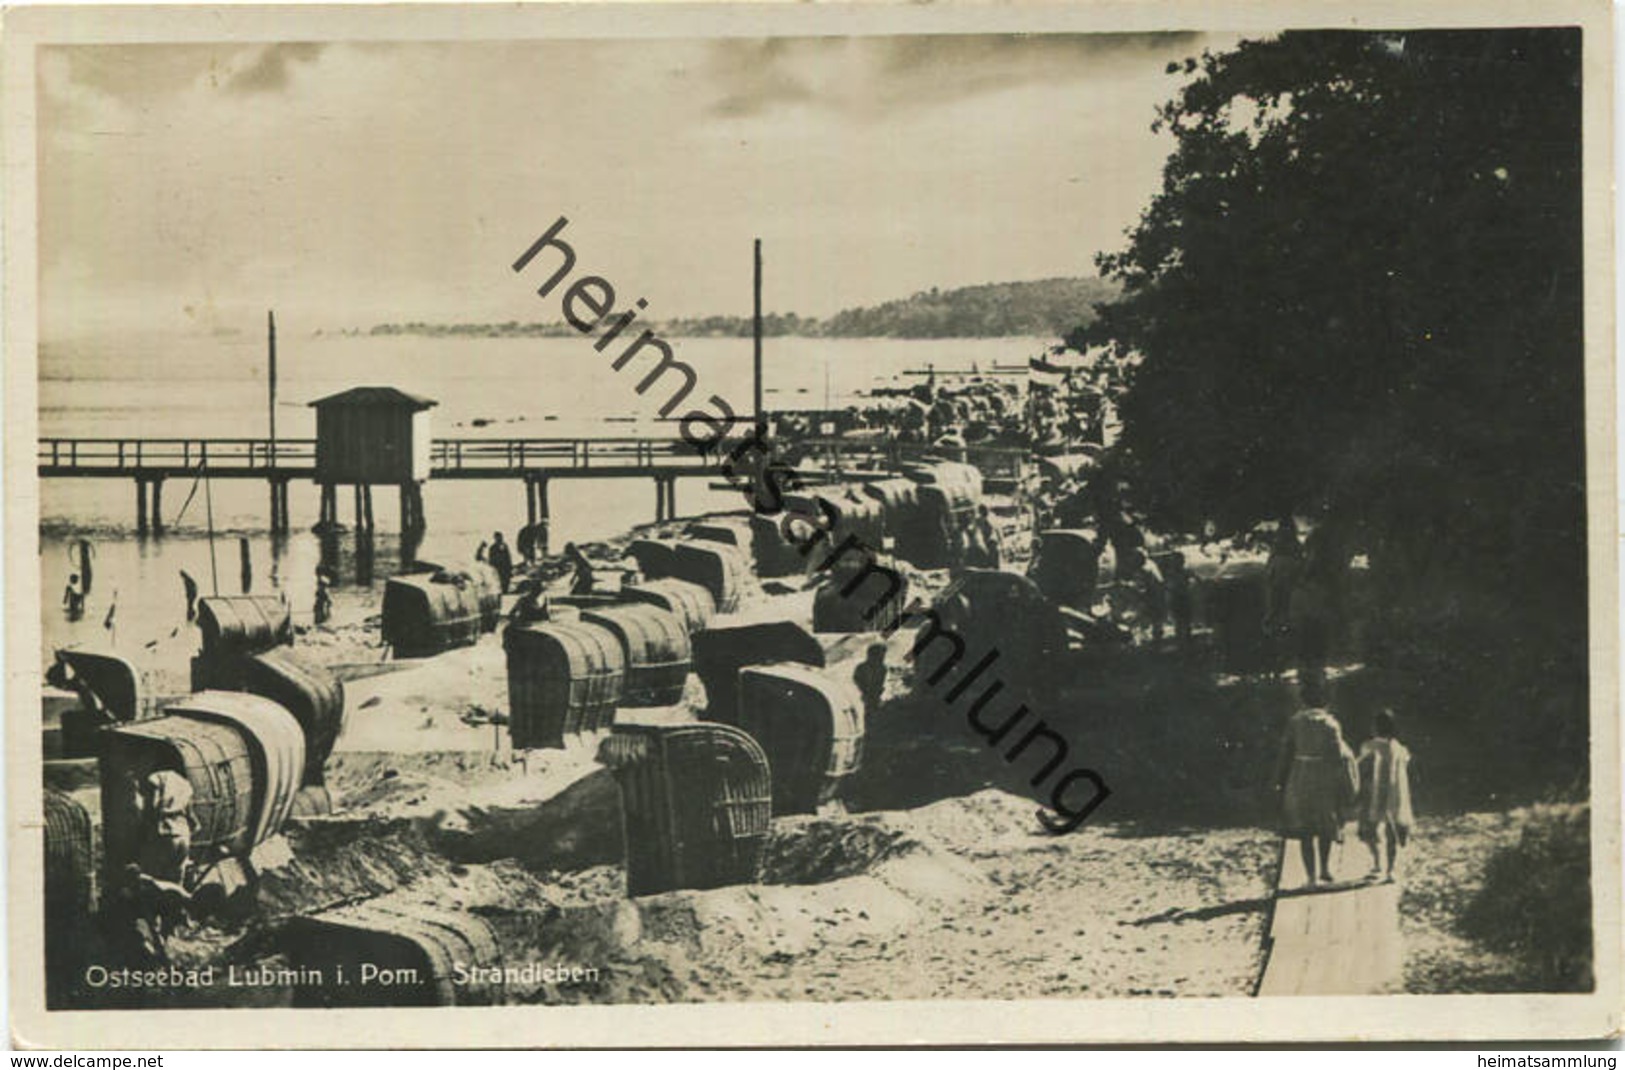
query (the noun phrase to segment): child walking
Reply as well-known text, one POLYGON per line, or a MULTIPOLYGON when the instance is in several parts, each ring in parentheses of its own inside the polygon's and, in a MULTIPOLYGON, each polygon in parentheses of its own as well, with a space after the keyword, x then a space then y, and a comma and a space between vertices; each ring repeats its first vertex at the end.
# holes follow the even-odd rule
POLYGON ((1409 777, 1410 752, 1397 738, 1395 715, 1389 710, 1382 710, 1373 717, 1373 735, 1362 745, 1359 757, 1361 786, 1357 812, 1359 835, 1371 852, 1372 866, 1369 879, 1393 882, 1398 851, 1407 844, 1414 822, 1409 777), (1386 849, 1386 868, 1379 847, 1379 839, 1384 841, 1386 849))

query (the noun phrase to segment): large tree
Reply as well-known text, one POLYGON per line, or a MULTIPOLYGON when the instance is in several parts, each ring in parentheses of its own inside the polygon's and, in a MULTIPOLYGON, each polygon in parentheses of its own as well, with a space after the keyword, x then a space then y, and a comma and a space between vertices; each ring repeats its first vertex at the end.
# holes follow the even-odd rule
POLYGON ((1547 644, 1577 644, 1584 628, 1584 517, 1580 31, 1561 29, 1287 33, 1186 63, 1191 79, 1157 117, 1176 142, 1163 182, 1123 251, 1099 257, 1103 274, 1124 288, 1087 334, 1135 360, 1123 404, 1123 454, 1142 505, 1165 525, 1192 528, 1211 518, 1229 530, 1296 512, 1345 529, 1400 596, 1456 616, 1489 615, 1504 633, 1518 615, 1540 614, 1547 644))

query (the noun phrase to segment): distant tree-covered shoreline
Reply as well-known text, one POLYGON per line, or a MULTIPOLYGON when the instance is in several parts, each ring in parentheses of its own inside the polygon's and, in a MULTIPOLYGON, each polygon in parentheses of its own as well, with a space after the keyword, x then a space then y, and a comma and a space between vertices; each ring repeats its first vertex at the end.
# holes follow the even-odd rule
MULTIPOLYGON (((1112 300, 1119 290, 1114 284, 1090 277, 987 284, 944 291, 936 288, 875 306, 846 309, 824 320, 786 312, 764 314, 763 325, 765 335, 836 338, 881 337, 912 339, 943 338, 1061 336, 1095 321, 1095 304, 1112 300)), ((576 337, 580 333, 562 321, 525 323, 510 321, 503 323, 389 323, 343 332, 349 335, 493 338, 532 337, 576 337)), ((715 315, 647 321, 648 328, 668 337, 749 337, 752 332, 752 317, 715 315)))

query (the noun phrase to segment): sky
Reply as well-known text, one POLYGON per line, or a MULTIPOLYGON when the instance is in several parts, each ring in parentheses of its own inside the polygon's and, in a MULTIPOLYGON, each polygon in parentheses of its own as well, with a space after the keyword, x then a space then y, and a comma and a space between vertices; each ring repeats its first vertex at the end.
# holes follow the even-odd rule
POLYGON ((257 327, 269 306, 284 320, 335 329, 391 321, 464 322, 560 319, 559 291, 544 300, 509 265, 561 215, 581 273, 605 276, 624 302, 645 297, 650 317, 750 313, 752 238, 763 239, 768 310, 820 316, 937 287, 1093 273, 1093 254, 1118 247, 1157 187, 1171 141, 1150 131, 1155 109, 1184 79, 1164 72, 1168 62, 1233 43, 1195 34, 1155 34, 383 43, 61 46, 39 52, 40 247, 42 339, 102 328, 257 327))

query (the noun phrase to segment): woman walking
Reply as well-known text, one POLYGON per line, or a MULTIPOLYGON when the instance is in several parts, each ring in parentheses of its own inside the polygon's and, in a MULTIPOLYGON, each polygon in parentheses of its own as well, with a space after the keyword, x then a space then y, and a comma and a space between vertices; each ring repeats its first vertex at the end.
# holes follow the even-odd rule
MULTIPOLYGON (((1330 859, 1333 842, 1341 842, 1345 820, 1358 790, 1358 770, 1353 753, 1344 740, 1338 723, 1324 707, 1313 705, 1296 712, 1289 721, 1282 742, 1276 777, 1277 788, 1283 792, 1283 835, 1298 840, 1304 867, 1311 883, 1331 881, 1330 859)), ((1305 695, 1311 703, 1318 703, 1318 695, 1305 695)))

